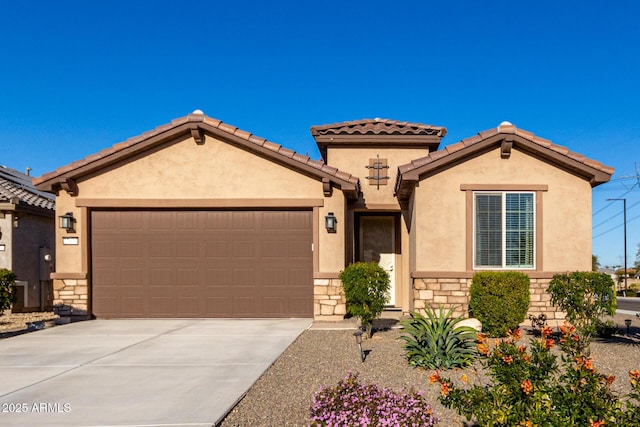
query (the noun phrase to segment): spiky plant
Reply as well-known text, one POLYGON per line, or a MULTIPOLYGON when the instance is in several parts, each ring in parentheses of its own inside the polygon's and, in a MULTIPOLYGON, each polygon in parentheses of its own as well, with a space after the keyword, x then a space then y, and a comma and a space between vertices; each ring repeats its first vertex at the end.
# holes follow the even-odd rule
POLYGON ((407 352, 406 356, 410 365, 433 369, 449 369, 468 366, 473 362, 476 353, 475 344, 476 330, 467 326, 457 326, 463 319, 459 317, 454 317, 452 308, 445 313, 444 309, 441 305, 437 313, 434 309, 425 309, 425 316, 417 312, 410 313, 411 318, 400 321, 403 334, 400 338, 405 341, 403 346, 407 352))

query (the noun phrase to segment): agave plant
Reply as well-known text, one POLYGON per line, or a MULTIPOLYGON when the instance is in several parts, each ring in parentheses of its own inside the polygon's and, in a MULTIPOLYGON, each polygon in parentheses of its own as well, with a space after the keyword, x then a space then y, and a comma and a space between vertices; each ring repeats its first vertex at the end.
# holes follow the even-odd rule
POLYGON ((410 365, 423 367, 429 369, 449 369, 468 366, 472 363, 476 353, 475 344, 476 330, 467 326, 457 326, 463 319, 459 317, 454 317, 452 308, 446 313, 441 305, 438 312, 433 309, 425 309, 426 316, 416 312, 411 313, 411 318, 400 321, 403 334, 400 338, 405 341, 403 346, 407 352, 406 356, 410 365))

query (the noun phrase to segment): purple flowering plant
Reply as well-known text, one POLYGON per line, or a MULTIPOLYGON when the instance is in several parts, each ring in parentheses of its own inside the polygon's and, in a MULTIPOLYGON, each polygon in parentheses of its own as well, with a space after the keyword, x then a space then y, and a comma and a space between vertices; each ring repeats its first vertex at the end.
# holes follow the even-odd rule
POLYGON ((388 426, 399 427, 420 426, 429 427, 437 424, 438 420, 433 414, 433 410, 420 391, 414 389, 397 392, 389 388, 381 388, 375 384, 361 384, 357 378, 357 374, 350 373, 335 386, 324 386, 319 389, 314 396, 311 411, 311 426, 325 426, 329 427, 346 426, 388 426))

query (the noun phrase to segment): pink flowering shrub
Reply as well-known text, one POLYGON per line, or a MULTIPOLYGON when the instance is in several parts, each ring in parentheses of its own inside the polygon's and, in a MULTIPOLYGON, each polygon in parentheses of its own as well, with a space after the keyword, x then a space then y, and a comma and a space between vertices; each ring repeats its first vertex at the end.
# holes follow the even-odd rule
POLYGON ((422 426, 427 427, 436 425, 438 421, 433 415, 432 409, 420 392, 415 390, 396 392, 388 388, 380 388, 375 384, 364 385, 359 383, 357 379, 357 374, 349 373, 347 377, 339 382, 336 386, 326 386, 319 389, 314 396, 311 412, 311 426, 392 426, 397 427, 422 426))

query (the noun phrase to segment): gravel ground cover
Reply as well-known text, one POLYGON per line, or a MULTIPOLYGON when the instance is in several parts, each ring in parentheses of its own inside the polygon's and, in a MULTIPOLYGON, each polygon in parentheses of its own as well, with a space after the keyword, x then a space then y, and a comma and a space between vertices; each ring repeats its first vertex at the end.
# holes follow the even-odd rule
POLYGON ((6 313, 0 316, 0 338, 6 338, 39 329, 45 327, 45 322, 58 318, 59 316, 52 312, 34 312, 32 313, 6 313))
MULTIPOLYGON (((399 330, 393 329, 376 332, 372 338, 364 341, 363 348, 367 353, 366 361, 362 364, 352 330, 310 330, 304 332, 265 373, 230 412, 220 425, 224 427, 241 426, 304 426, 309 424, 309 411, 314 393, 323 385, 334 385, 351 371, 358 374, 361 383, 376 383, 382 387, 389 387, 396 390, 414 388, 422 390, 434 409, 434 413, 440 418, 442 426, 472 426, 463 417, 441 406, 438 400, 440 386, 429 384, 428 378, 434 371, 412 368, 406 363, 399 330)), ((634 317, 631 332, 632 338, 618 336, 605 340, 596 340, 592 343, 591 352, 596 367, 601 373, 617 376, 612 389, 620 395, 630 392, 627 373, 631 369, 640 369, 640 319, 634 317)), ((447 371, 446 375, 458 384, 462 374, 466 372, 471 381, 486 384, 489 380, 478 365, 464 370, 447 371)), ((624 319, 633 317, 626 315, 616 315, 614 321, 624 329, 624 319)))

